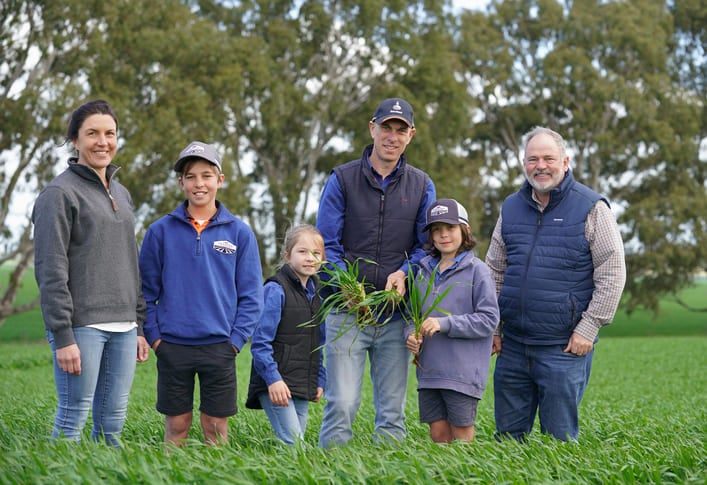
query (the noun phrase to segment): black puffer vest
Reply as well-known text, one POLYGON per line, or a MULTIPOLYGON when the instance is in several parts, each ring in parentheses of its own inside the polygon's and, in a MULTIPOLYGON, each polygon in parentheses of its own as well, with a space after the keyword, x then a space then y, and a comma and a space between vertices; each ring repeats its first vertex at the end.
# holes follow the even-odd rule
MULTIPOLYGON (((274 360, 278 363, 278 370, 294 398, 306 399, 310 401, 316 397, 320 362, 321 350, 316 350, 320 345, 320 330, 318 325, 300 326, 302 323, 310 321, 316 314, 321 302, 319 295, 319 282, 315 279, 315 295, 310 302, 298 278, 289 266, 285 265, 278 273, 270 277, 266 282, 274 281, 281 285, 285 294, 285 303, 276 335, 272 343, 274 360)), ((263 392, 267 392, 267 384, 252 366, 246 407, 252 409, 262 409, 257 396, 263 392)))

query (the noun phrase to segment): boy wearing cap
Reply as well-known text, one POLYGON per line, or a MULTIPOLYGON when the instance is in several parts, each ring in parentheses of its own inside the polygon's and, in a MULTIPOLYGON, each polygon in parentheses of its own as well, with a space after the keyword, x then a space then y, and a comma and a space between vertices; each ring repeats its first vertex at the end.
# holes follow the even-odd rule
POLYGON ((140 268, 147 309, 145 336, 157 356, 158 380, 157 410, 165 415, 165 442, 180 445, 184 443, 191 426, 195 375, 199 375, 200 393, 200 419, 206 443, 213 444, 227 441, 227 418, 236 414, 237 385, 235 367, 235 357, 249 339, 262 312, 262 272, 257 243, 253 231, 241 220, 230 213, 215 197, 224 180, 220 159, 214 146, 194 140, 182 151, 174 167, 186 197, 185 202, 149 227, 140 251, 140 268))
MULTIPOLYGON (((409 103, 400 98, 389 98, 379 105, 367 126, 373 143, 365 148, 360 158, 334 168, 323 189, 316 224, 323 236, 328 262, 345 269, 346 262, 359 264, 359 278, 378 290, 395 288, 404 294, 408 259, 416 264, 423 257, 426 238, 422 230, 425 223, 425 210, 436 197, 434 184, 426 173, 407 164, 404 152, 415 133, 413 110, 409 103)), ((326 401, 319 442, 323 448, 344 444, 353 437, 352 424, 360 405, 362 381, 367 357, 369 358, 375 411, 375 439, 401 441, 406 435, 404 410, 410 359, 406 348, 402 317, 397 312, 386 325, 365 328, 357 332, 343 332, 347 325, 348 314, 331 312, 326 318, 327 342, 325 348, 327 373, 329 377, 325 393, 326 401)))
MULTIPOLYGON (((494 330, 499 318, 495 284, 489 267, 472 253, 477 242, 470 231, 467 213, 464 207, 453 199, 439 199, 429 207, 424 231, 428 231, 432 242, 429 253, 420 263, 418 270, 423 277, 422 295, 426 293, 428 285, 433 285, 435 294, 447 293, 441 305, 447 314, 435 310, 422 324, 417 338, 413 328, 406 328, 408 350, 419 356, 419 364, 416 370, 418 383, 418 399, 421 422, 429 424, 432 441, 447 443, 457 440, 472 441, 474 437, 474 427, 478 403, 487 384, 494 330)), ((432 302, 426 302, 424 312, 432 302)))

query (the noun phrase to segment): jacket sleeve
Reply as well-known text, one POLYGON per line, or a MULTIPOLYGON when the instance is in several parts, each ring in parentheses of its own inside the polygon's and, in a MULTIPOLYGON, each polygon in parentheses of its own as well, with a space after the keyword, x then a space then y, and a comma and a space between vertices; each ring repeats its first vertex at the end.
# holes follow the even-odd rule
POLYGON ((139 256, 139 261, 142 284, 142 295, 146 304, 145 321, 143 325, 143 329, 144 335, 150 345, 161 338, 157 316, 157 302, 159 301, 162 291, 162 276, 163 254, 160 240, 153 226, 148 229, 143 241, 139 256))
MULTIPOLYGON (((146 317, 146 304, 144 298, 142 287, 142 280, 140 275, 138 272, 137 296, 136 317, 138 327, 137 332, 138 336, 144 336, 144 324, 146 317)), ((136 254, 139 261, 139 247, 136 242, 136 254)))
POLYGON ((56 343, 56 348, 66 347, 75 343, 72 327, 73 299, 69 289, 69 248, 73 223, 73 204, 67 194, 57 187, 47 187, 40 194, 35 203, 32 216, 34 228, 35 274, 40 293, 41 309, 46 329, 52 332, 56 343))
POLYGON ((495 285, 491 272, 487 266, 479 261, 473 268, 473 276, 470 280, 470 289, 472 296, 471 300, 473 304, 472 313, 454 314, 447 317, 439 318, 440 332, 446 334, 451 338, 484 338, 493 335, 499 318, 499 310, 496 296, 495 285))
MULTIPOLYGON (((321 233, 325 244, 326 260, 344 269, 346 268, 344 261, 344 248, 342 242, 345 212, 345 203, 342 189, 335 174, 332 173, 326 183, 321 196, 317 215, 316 226, 321 233)), ((320 274, 320 277, 326 277, 326 274, 320 274)))
POLYGON ((284 304, 284 289, 276 282, 268 282, 264 287, 264 304, 262 316, 256 326, 253 335, 251 345, 251 352, 255 370, 263 379, 268 386, 282 379, 278 369, 278 364, 274 358, 273 342, 278 330, 284 304))
POLYGON ((252 230, 243 223, 243 229, 239 230, 235 280, 237 299, 236 312, 231 331, 231 344, 241 351, 248 340, 252 335, 256 325, 262 314, 263 302, 263 282, 262 271, 257 241, 252 230))

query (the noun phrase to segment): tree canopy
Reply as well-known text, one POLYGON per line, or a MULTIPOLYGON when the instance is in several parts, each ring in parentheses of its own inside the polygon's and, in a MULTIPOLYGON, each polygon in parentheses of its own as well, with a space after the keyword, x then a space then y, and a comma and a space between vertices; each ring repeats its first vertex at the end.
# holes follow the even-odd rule
POLYGON ((314 220, 321 186, 332 167, 358 156, 370 139, 366 125, 379 101, 392 95, 406 98, 414 106, 417 132, 406 153, 410 162, 431 174, 440 197, 455 197, 467 207, 482 257, 503 200, 522 183, 522 135, 536 124, 560 131, 570 144, 574 177, 609 197, 623 231, 629 273, 625 304, 629 311, 641 306, 656 310, 658 298, 689 285, 694 271, 707 268, 707 58, 705 51, 707 8, 701 0, 630 0, 626 1, 492 0, 485 11, 457 10, 449 0, 306 0, 302 1, 128 0, 108 3, 82 0, 60 2, 10 1, 0 5, 0 216, 3 243, 0 262, 12 261, 13 270, 0 292, 0 319, 36 304, 14 305, 17 289, 32 260, 30 211, 34 194, 64 167, 68 153, 61 148, 69 112, 87 99, 107 98, 119 116, 121 182, 128 187, 136 204, 140 236, 149 223, 172 209, 182 198, 171 167, 180 150, 193 139, 217 144, 223 156, 226 182, 219 199, 255 230, 268 274, 279 258, 280 240, 289 224, 314 220))

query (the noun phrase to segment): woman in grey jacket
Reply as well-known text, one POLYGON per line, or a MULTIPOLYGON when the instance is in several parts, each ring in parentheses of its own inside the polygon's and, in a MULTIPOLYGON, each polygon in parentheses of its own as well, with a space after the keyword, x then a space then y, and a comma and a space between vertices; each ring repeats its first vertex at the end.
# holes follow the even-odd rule
MULTIPOLYGON (((466 209, 453 199, 439 199, 430 206, 427 212, 427 223, 424 230, 429 232, 433 246, 429 255, 422 259, 419 270, 423 277, 424 285, 432 285, 432 298, 449 290, 439 307, 447 313, 435 311, 422 323, 417 339, 412 328, 406 329, 408 349, 419 356, 417 371, 420 421, 430 424, 430 437, 436 442, 449 442, 456 440, 473 441, 478 402, 487 384, 493 335, 499 316, 495 285, 488 267, 471 252, 476 243, 470 231, 466 209)), ((425 294, 427 288, 420 288, 421 293, 425 294)))
POLYGON ((136 361, 146 361, 150 350, 141 332, 146 310, 139 278, 137 244, 135 239, 132 201, 126 189, 112 178, 119 168, 111 164, 117 150, 117 117, 107 102, 99 100, 86 103, 73 112, 68 126, 66 141, 72 144, 78 155, 69 159, 68 168, 43 189, 36 200, 33 212, 35 251, 35 277, 39 286, 43 318, 54 357, 54 371, 58 405, 52 435, 78 441, 93 403, 93 425, 91 437, 95 440, 102 438, 110 445, 117 447, 126 416, 128 397, 134 376, 136 361))

